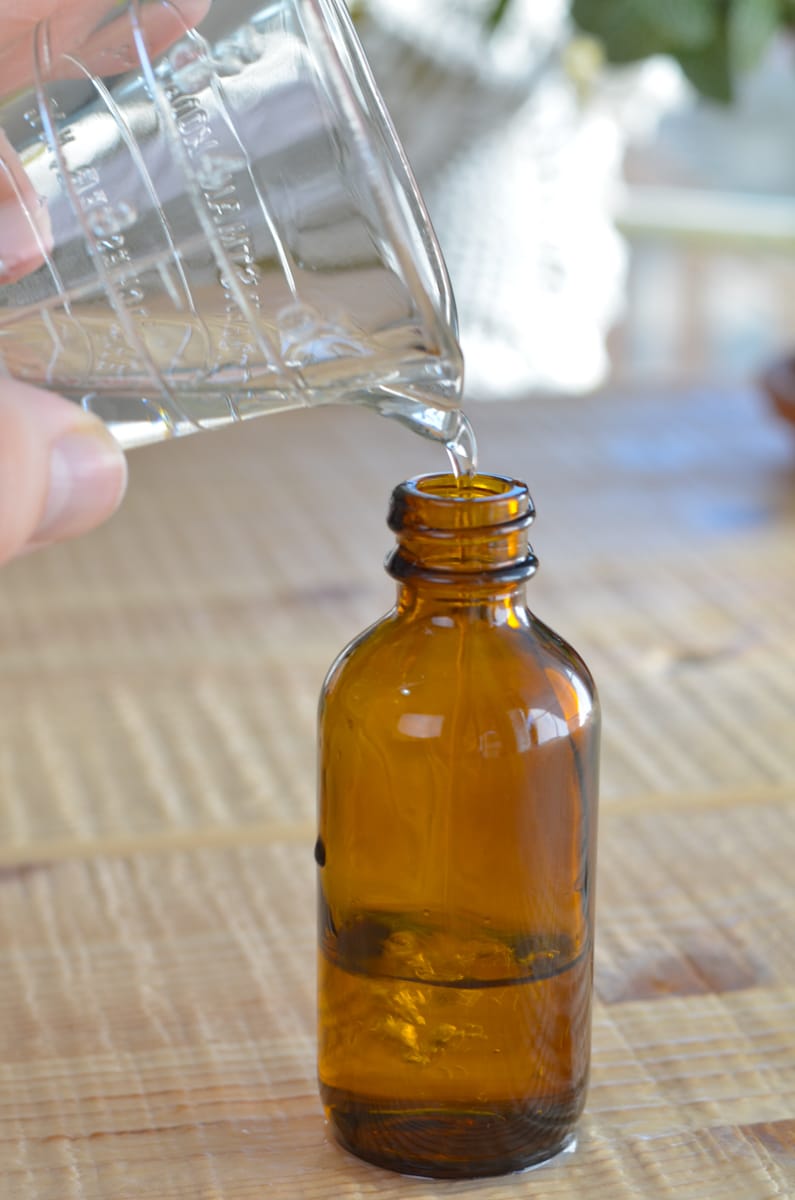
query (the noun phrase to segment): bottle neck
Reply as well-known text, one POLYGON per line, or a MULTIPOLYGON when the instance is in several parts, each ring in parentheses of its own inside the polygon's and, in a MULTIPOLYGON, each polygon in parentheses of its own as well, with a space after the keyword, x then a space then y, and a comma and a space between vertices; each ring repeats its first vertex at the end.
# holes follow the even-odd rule
POLYGON ((516 627, 526 624, 526 598, 524 581, 498 588, 493 586, 480 589, 464 588, 460 589, 435 586, 430 588, 411 582, 398 585, 396 609, 399 615, 430 619, 434 621, 438 618, 440 624, 453 618, 457 622, 484 621, 490 625, 516 627))
POLYGON ((480 610, 496 622, 515 623, 508 615, 524 602, 524 583, 534 572, 538 563, 528 541, 528 530, 535 512, 526 485, 502 477, 480 475, 458 481, 453 475, 422 476, 399 486, 393 494, 388 523, 397 535, 397 544, 388 557, 385 567, 399 583, 398 608, 403 613, 450 608, 480 610))

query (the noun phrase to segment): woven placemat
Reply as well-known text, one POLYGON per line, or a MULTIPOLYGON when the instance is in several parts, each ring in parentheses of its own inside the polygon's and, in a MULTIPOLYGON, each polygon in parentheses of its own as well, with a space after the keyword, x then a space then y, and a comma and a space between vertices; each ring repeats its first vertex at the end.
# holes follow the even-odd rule
POLYGON ((540 508, 535 543, 543 567, 529 589, 533 609, 579 647, 600 682, 605 720, 593 1076, 577 1150, 535 1172, 505 1180, 450 1184, 401 1179, 351 1159, 327 1140, 314 1083, 314 729, 316 697, 324 672, 343 643, 391 603, 392 586, 379 565, 391 539, 383 521, 388 491, 405 475, 444 466, 439 450, 356 410, 297 413, 133 455, 130 497, 117 519, 90 538, 22 560, 0 574, 0 995, 3 1045, 0 1070, 0 1195, 27 1200, 229 1200, 466 1196, 607 1200, 675 1196, 677 1200, 768 1200, 795 1195, 795 885, 795 447, 751 394, 695 393, 475 408, 485 467, 528 478, 540 508))
MULTIPOLYGON (((364 411, 336 409, 274 416, 237 429, 132 454, 129 499, 111 524, 81 542, 53 548, 7 567, 0 578, 0 860, 9 863, 110 849, 213 843, 240 830, 305 834, 314 816, 314 736, 317 695, 326 669, 347 640, 390 606, 395 588, 380 566, 393 538, 384 524, 388 493, 399 480, 418 471, 446 469, 442 450, 364 411)), ((596 675, 605 709, 603 802, 763 789, 773 794, 795 781, 795 520, 792 502, 793 443, 752 395, 693 393, 680 396, 616 396, 473 408, 484 468, 529 479, 539 511, 534 541, 542 567, 528 589, 532 608, 580 650, 596 675)))
POLYGON ((795 960, 790 936, 795 906, 788 868, 795 854, 795 805, 696 809, 685 830, 678 810, 635 816, 605 816, 598 885, 600 914, 592 1082, 577 1150, 538 1171, 506 1180, 454 1185, 403 1180, 352 1159, 328 1141, 315 1088, 313 867, 310 842, 63 862, 4 874, 0 970, 5 1055, 0 1081, 0 1190, 14 1198, 109 1200, 253 1200, 260 1197, 464 1196, 626 1200, 631 1197, 757 1200, 790 1195, 795 1185, 795 960))

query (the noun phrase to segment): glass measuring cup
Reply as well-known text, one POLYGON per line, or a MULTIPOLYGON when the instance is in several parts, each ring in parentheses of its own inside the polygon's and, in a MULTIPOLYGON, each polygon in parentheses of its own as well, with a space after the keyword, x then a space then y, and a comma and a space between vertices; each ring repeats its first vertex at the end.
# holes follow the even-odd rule
POLYGON ((0 371, 63 393, 101 416, 125 448, 282 409, 344 400, 366 404, 446 443, 461 436, 461 364, 449 280, 426 213, 342 0, 124 0, 67 0, 23 39, 0 84, 0 371))

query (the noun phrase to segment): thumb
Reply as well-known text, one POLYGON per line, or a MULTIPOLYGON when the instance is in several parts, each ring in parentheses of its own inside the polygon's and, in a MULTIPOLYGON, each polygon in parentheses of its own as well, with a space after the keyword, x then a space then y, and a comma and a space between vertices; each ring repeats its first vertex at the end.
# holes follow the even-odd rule
POLYGON ((14 380, 0 379, 0 564, 26 550, 86 532, 111 515, 120 503, 127 482, 125 457, 105 426, 95 417, 61 397, 14 380))

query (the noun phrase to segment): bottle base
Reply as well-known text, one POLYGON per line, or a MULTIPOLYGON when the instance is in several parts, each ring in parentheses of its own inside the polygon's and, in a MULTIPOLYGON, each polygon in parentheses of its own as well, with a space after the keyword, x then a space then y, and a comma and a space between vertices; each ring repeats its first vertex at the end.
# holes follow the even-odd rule
POLYGON ((536 1166, 572 1147, 575 1138, 574 1125, 582 1105, 573 1098, 551 1102, 487 1104, 482 1107, 470 1105, 424 1105, 374 1100, 322 1086, 321 1095, 334 1136, 340 1145, 361 1159, 401 1174, 433 1178, 478 1178, 513 1173, 536 1166))

